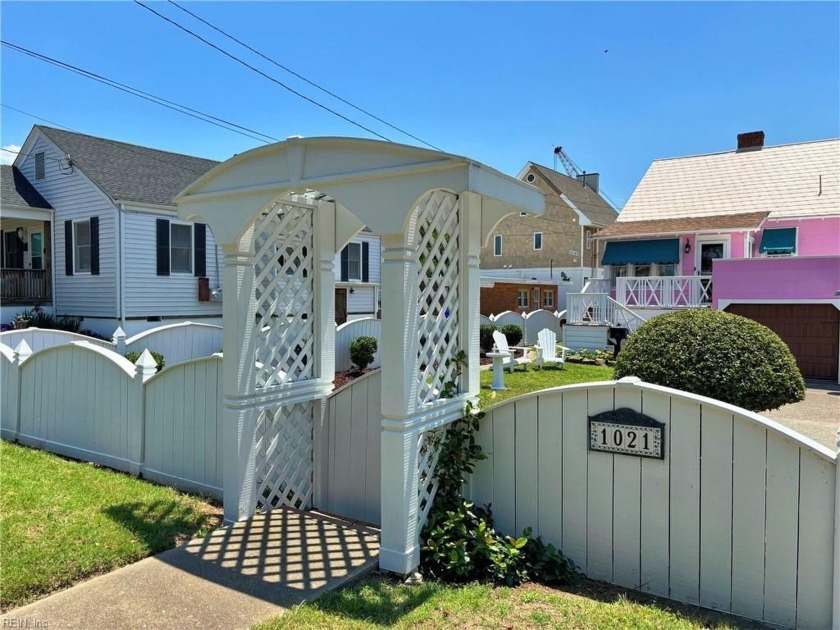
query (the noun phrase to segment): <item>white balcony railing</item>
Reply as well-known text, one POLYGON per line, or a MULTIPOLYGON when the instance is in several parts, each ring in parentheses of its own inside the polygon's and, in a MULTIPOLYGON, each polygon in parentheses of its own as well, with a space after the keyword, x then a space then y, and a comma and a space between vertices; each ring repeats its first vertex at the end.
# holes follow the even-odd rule
POLYGON ((589 279, 582 289, 580 293, 609 293, 610 289, 610 280, 606 279, 592 278, 594 279, 589 279))
POLYGON ((627 328, 630 332, 634 332, 645 320, 629 309, 623 306, 604 293, 579 293, 567 295, 567 320, 569 324, 585 324, 627 328))
POLYGON ((634 308, 689 308, 710 306, 712 302, 712 282, 710 277, 694 276, 668 276, 664 277, 621 277, 616 279, 616 301, 624 306, 634 308))

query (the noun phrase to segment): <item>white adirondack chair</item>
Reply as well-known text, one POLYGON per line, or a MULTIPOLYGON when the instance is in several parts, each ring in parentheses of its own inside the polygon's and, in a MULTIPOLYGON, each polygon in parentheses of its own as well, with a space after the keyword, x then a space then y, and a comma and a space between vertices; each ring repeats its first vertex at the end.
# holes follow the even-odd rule
POLYGON ((527 364, 531 362, 527 355, 529 348, 513 346, 509 346, 506 338, 504 334, 497 330, 493 332, 493 338, 496 349, 500 352, 509 354, 509 357, 503 359, 503 367, 513 373, 516 365, 523 365, 527 372, 527 364), (514 351, 520 351, 522 355, 517 357, 514 351))
POLYGON ((566 353, 571 350, 563 346, 559 346, 561 352, 559 357, 557 353, 558 348, 556 338, 556 333, 548 328, 538 331, 538 338, 536 363, 539 367, 549 363, 556 363, 562 366, 566 360, 566 353))

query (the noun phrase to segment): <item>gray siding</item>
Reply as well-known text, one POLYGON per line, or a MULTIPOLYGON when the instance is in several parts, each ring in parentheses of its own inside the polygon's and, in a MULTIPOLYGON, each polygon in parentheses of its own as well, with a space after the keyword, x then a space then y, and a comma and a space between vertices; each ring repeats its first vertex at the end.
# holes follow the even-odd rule
POLYGON ((19 166, 24 175, 55 210, 55 225, 52 258, 52 267, 55 278, 54 306, 57 314, 112 317, 117 315, 116 260, 116 208, 106 195, 89 181, 77 168, 69 169, 64 159, 60 165, 58 160, 65 157, 48 139, 40 135, 29 151, 29 155, 19 166), (65 250, 64 221, 90 218, 94 216, 99 217, 100 275, 80 274, 65 276, 65 250), (34 153, 45 151, 46 178, 36 181, 34 153))
MULTIPOLYGON (((223 305, 219 302, 198 302, 198 278, 192 274, 173 273, 169 276, 158 276, 156 269, 156 218, 176 219, 174 213, 169 216, 128 211, 123 214, 125 236, 125 299, 126 317, 162 316, 167 317, 212 316, 221 314, 223 305)), ((207 234, 207 247, 206 270, 211 289, 219 284, 216 266, 216 243, 208 225, 207 234)), ((221 269, 222 260, 219 253, 219 264, 221 269)))

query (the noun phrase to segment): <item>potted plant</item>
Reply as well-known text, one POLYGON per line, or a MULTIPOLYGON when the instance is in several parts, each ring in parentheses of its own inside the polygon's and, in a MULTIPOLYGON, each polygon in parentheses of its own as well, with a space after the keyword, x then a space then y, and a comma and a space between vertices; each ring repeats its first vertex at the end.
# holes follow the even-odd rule
POLYGON ((28 328, 31 321, 31 311, 22 311, 17 314, 13 322, 14 329, 24 329, 28 328))

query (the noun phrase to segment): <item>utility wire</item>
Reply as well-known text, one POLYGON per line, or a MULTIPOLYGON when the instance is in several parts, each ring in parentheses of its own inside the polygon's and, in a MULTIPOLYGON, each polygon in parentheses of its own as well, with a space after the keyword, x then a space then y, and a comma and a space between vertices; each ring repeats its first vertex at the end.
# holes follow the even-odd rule
POLYGON ((275 60, 232 35, 172 0, 168 0, 169 3, 224 36, 257 55, 263 59, 328 95, 381 123, 435 150, 441 151, 443 150, 429 143, 401 128, 358 106, 275 60))
POLYGON ((312 104, 381 139, 390 142, 394 142, 385 136, 361 124, 317 101, 297 91, 288 85, 255 67, 233 54, 228 52, 172 19, 167 17, 150 7, 137 0, 133 0, 135 4, 143 8, 188 34, 201 41, 231 59, 253 71, 290 92, 312 104))
MULTIPOLYGON (((169 161, 157 155, 156 156, 145 151, 153 151, 160 153, 167 153, 158 149, 153 149, 146 147, 141 147, 96 136, 89 136, 115 146, 123 150, 129 151, 145 158, 149 158, 176 168, 201 176, 207 173, 211 169, 201 170, 197 170, 176 162, 169 161), (146 149, 142 154, 138 149, 146 149)), ((70 132, 82 135, 89 135, 74 129, 49 120, 34 114, 8 105, 3 102, 2 107, 12 110, 35 119, 44 121, 62 128, 70 132)), ((68 155, 70 159, 72 162, 72 155, 68 155)), ((26 159, 33 154, 29 153, 26 159)), ((206 160, 211 163, 214 160, 206 160)), ((205 158, 195 158, 198 159, 207 159, 205 158)))
POLYGON ((21 53, 68 71, 104 84, 119 90, 194 118, 264 143, 275 142, 280 140, 269 135, 175 102, 163 98, 73 65, 42 54, 4 40, 0 40, 3 45, 21 53))

